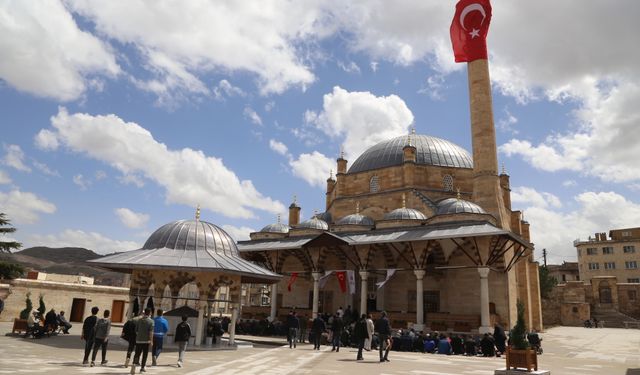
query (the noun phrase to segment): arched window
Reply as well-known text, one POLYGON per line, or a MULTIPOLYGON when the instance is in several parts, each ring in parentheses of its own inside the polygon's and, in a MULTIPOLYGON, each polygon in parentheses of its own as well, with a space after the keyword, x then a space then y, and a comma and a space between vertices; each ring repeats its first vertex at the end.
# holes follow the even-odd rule
POLYGON ((379 179, 377 175, 374 175, 370 180, 370 191, 371 193, 375 193, 379 191, 379 179))
POLYGON ((445 175, 443 178, 443 183, 442 181, 443 187, 443 189, 446 191, 453 191, 453 177, 450 175, 445 175))

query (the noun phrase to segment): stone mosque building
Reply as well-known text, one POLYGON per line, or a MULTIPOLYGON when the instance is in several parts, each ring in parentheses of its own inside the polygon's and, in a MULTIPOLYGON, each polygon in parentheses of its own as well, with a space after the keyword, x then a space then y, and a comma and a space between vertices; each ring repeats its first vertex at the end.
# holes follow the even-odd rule
MULTIPOLYGON (((288 224, 278 222, 250 235, 251 239, 238 243, 239 255, 285 277, 271 287, 270 319, 284 316, 292 308, 310 318, 319 313, 330 313, 350 305, 359 312, 387 311, 395 328, 444 329, 462 332, 485 332, 493 329, 495 322, 509 328, 515 324, 517 300, 524 302, 527 328, 543 330, 537 264, 534 259, 528 223, 522 219, 521 212, 511 208, 509 176, 504 170, 498 175, 496 145, 487 60, 478 60, 468 64, 471 104, 471 122, 473 155, 461 147, 444 139, 412 133, 381 142, 368 149, 351 164, 341 156, 337 161, 337 173, 326 181, 326 211, 301 222, 300 207, 295 199, 289 208, 288 224), (346 275, 349 280, 348 290, 337 279, 346 275)), ((246 318, 259 311, 255 308, 245 307, 246 318)))

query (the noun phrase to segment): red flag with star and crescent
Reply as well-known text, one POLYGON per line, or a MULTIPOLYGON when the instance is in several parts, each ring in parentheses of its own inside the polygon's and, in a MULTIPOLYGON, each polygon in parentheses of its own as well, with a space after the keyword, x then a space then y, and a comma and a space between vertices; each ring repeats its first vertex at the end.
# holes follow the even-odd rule
POLYGON ((487 35, 492 13, 492 9, 489 0, 460 0, 456 6, 456 11, 450 29, 450 34, 454 52, 455 62, 469 62, 480 59, 487 59, 486 35, 487 35))
POLYGON ((346 272, 344 271, 337 271, 336 274, 339 284, 340 288, 343 293, 345 293, 347 289, 346 280, 346 272))

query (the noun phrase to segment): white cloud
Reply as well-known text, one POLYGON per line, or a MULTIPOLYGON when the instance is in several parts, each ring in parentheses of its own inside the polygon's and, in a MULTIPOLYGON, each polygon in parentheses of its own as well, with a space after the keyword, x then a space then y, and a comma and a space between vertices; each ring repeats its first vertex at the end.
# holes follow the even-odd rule
POLYGON ((432 100, 436 100, 440 101, 444 99, 442 91, 445 87, 446 88, 444 75, 440 74, 435 74, 428 77, 426 83, 426 87, 421 88, 417 93, 427 94, 432 100))
POLYGON ((52 125, 61 144, 70 150, 107 163, 125 175, 139 174, 165 188, 167 202, 185 204, 192 207, 201 202, 207 202, 202 207, 231 217, 249 218, 255 216, 253 210, 263 210, 274 213, 283 212, 284 206, 279 202, 264 196, 258 192, 250 180, 240 180, 233 171, 229 170, 219 158, 207 156, 201 151, 186 148, 179 150, 173 150, 155 140, 151 133, 137 124, 131 122, 127 123, 115 115, 95 116, 79 113, 69 115, 65 109, 61 108, 56 116, 52 117, 52 125))
POLYGON ((89 249, 101 254, 106 254, 131 250, 140 248, 141 244, 132 241, 122 240, 114 240, 96 232, 89 232, 81 230, 67 229, 58 234, 52 234, 44 235, 36 234, 29 236, 25 242, 25 246, 72 247, 80 247, 89 249))
POLYGON ((356 63, 352 61, 348 63, 346 63, 342 61, 338 61, 337 64, 339 68, 348 73, 353 73, 358 74, 362 73, 360 68, 356 63))
POLYGON ((288 162, 292 169, 294 175, 304 180, 312 186, 324 187, 331 170, 335 169, 335 161, 328 158, 323 154, 317 151, 314 151, 310 154, 304 153, 299 156, 298 159, 292 159, 288 162))
POLYGON ((11 144, 12 145, 5 145, 4 148, 6 153, 2 161, 4 164, 17 170, 25 172, 31 172, 31 168, 24 164, 24 159, 25 155, 20 146, 11 144))
POLYGON ((532 188, 521 186, 519 187, 513 187, 511 194, 511 200, 513 203, 528 204, 538 207, 547 208, 550 206, 553 208, 559 208, 563 206, 559 198, 553 194, 546 192, 541 193, 532 188))
POLYGON ((45 199, 39 197, 35 194, 30 192, 23 192, 17 189, 6 193, 0 192, 0 206, 14 224, 31 224, 37 222, 41 213, 51 214, 56 211, 56 206, 45 199))
POLYGON ((145 183, 143 179, 139 176, 135 174, 131 173, 126 173, 121 176, 117 177, 118 181, 123 184, 126 185, 133 185, 139 188, 140 188, 144 187, 145 183))
POLYGON ((373 73, 377 72, 379 63, 375 61, 371 61, 373 62, 370 62, 370 67, 373 73))
POLYGON ((261 117, 253 109, 249 107, 245 107, 244 112, 243 110, 243 115, 250 120, 253 124, 257 125, 262 126, 263 124, 261 117))
POLYGON ((287 155, 288 154, 288 150, 287 146, 283 143, 275 140, 270 138, 269 145, 271 149, 279 154, 283 155, 287 155))
POLYGON ((228 233, 233 239, 237 241, 246 240, 250 239, 249 233, 256 232, 255 229, 243 226, 239 227, 234 226, 230 225, 222 225, 222 229, 228 233))
POLYGON ((101 170, 97 170, 94 175, 95 175, 96 182, 97 181, 102 180, 106 178, 107 178, 107 174, 105 171, 101 170))
POLYGON ((60 177, 60 176, 59 172, 50 168, 45 164, 37 161, 38 160, 32 160, 32 162, 33 166, 44 174, 50 176, 60 177))
POLYGON ((264 108, 266 112, 270 112, 274 109, 276 104, 275 101, 271 100, 273 101, 268 101, 264 106, 264 108))
POLYGON ((226 97, 243 97, 247 95, 241 88, 234 86, 227 80, 223 79, 218 84, 214 89, 213 92, 214 97, 218 100, 222 100, 226 97))
POLYGON ((82 190, 87 190, 90 185, 91 187, 92 182, 84 177, 82 174, 76 174, 78 175, 74 175, 72 179, 73 183, 77 185, 82 190))
POLYGON ((63 101, 77 100, 88 88, 94 74, 116 76, 120 71, 114 55, 107 45, 91 34, 79 29, 71 14, 59 0, 42 2, 21 1, 13 2, 1 2, 0 7, 0 48, 3 52, 3 56, 0 60, 0 78, 18 90, 38 96, 47 97, 63 101))
POLYGON ((126 227, 135 229, 136 228, 140 228, 146 225, 150 218, 149 214, 138 213, 131 210, 127 208, 118 208, 114 210, 114 211, 118 218, 126 227))
POLYGON ((414 118, 412 113, 401 98, 395 95, 383 96, 378 97, 369 92, 349 92, 337 86, 335 86, 332 93, 324 95, 322 112, 316 113, 308 110, 304 117, 307 122, 314 123, 316 127, 331 137, 344 137, 343 143, 345 154, 349 157, 355 157, 374 144, 400 135, 407 134, 414 118))
POLYGON ((518 119, 510 112, 508 108, 505 107, 503 110, 503 117, 500 118, 497 123, 497 128, 502 131, 511 133, 512 134, 519 134, 518 130, 514 129, 514 125, 518 123, 518 119))
POLYGON ((567 187, 572 187, 577 186, 577 182, 574 180, 566 180, 562 182, 562 186, 567 187))
POLYGON ((0 185, 5 184, 10 184, 12 181, 8 174, 2 170, 0 170, 0 185))
POLYGON ((43 150, 56 150, 59 145, 57 138, 53 132, 47 129, 43 129, 38 132, 34 138, 35 145, 39 148, 43 150))

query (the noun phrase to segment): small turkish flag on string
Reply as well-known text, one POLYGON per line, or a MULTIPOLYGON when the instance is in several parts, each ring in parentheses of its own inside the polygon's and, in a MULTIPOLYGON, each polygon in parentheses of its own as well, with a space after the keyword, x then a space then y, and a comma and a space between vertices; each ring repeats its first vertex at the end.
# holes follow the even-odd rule
POLYGON ((336 271, 336 275, 338 279, 339 285, 342 292, 344 293, 347 291, 346 276, 346 272, 344 271, 336 271))
POLYGON ((455 62, 469 62, 480 59, 487 59, 487 55, 486 38, 491 18, 492 10, 489 0, 460 0, 456 6, 456 11, 450 29, 450 34, 454 52, 455 62))
POLYGON ((293 283, 295 282, 298 276, 298 274, 297 272, 293 272, 291 275, 290 279, 287 286, 288 291, 291 292, 293 283))

